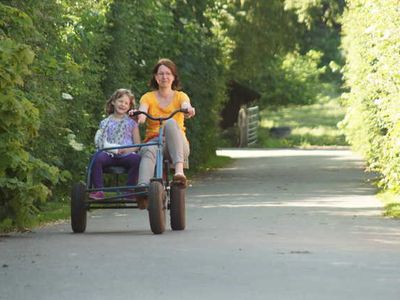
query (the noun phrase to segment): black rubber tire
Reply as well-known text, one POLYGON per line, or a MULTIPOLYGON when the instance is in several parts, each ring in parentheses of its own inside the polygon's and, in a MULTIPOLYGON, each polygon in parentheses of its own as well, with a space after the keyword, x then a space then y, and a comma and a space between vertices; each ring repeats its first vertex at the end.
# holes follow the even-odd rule
POLYGON ((151 229, 154 234, 160 234, 165 231, 166 217, 166 209, 165 205, 166 195, 163 186, 160 182, 154 181, 150 183, 149 189, 148 200, 149 200, 148 207, 150 225, 151 229))
POLYGON ((171 226, 172 230, 184 230, 185 228, 185 193, 186 189, 183 187, 177 185, 173 185, 171 186, 170 195, 170 210, 171 226))
POLYGON ((85 194, 86 188, 85 184, 81 183, 74 183, 71 194, 71 226, 74 233, 82 233, 85 231, 87 222, 87 209, 85 203, 85 194))

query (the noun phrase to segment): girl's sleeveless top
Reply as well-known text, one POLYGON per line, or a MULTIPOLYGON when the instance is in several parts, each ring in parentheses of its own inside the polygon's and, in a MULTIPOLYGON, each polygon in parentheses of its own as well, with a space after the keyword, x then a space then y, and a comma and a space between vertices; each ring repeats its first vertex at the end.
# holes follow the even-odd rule
POLYGON ((127 116, 121 119, 116 119, 109 115, 108 117, 101 121, 99 127, 103 132, 103 139, 106 139, 108 143, 123 145, 128 145, 134 143, 133 134, 133 129, 139 126, 138 125, 137 122, 127 116))

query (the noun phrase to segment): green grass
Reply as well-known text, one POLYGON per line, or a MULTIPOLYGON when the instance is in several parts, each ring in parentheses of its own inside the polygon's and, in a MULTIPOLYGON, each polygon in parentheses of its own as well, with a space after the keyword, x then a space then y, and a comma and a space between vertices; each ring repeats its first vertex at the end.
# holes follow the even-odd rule
POLYGON ((69 201, 56 202, 54 201, 49 201, 42 205, 41 206, 37 215, 37 219, 35 223, 36 227, 37 226, 57 221, 64 219, 68 219, 70 216, 70 205, 69 201))
POLYGON ((258 135, 259 139, 259 146, 269 148, 298 147, 305 148, 319 146, 348 146, 343 133, 338 129, 337 125, 344 117, 344 108, 341 107, 337 98, 333 98, 328 101, 324 100, 312 105, 296 106, 287 107, 276 110, 265 110, 260 113, 260 126, 258 135), (283 138, 277 138, 270 135, 270 127, 291 127, 291 134, 283 138))
POLYGON ((384 215, 388 217, 396 218, 400 218, 400 195, 394 193, 390 191, 383 191, 379 193, 378 192, 378 197, 384 204, 384 215))
MULTIPOLYGON (((35 209, 36 217, 27 224, 25 228, 20 228, 19 231, 28 231, 35 227, 41 226, 47 224, 67 219, 70 217, 70 208, 69 201, 56 202, 54 201, 50 201, 40 205, 40 207, 35 209)), ((0 233, 5 233, 12 232, 18 230, 12 223, 11 219, 8 219, 0 223, 0 233)))
POLYGON ((195 170, 193 170, 189 168, 185 173, 188 177, 189 179, 197 174, 211 170, 221 168, 231 163, 233 160, 232 158, 225 156, 215 156, 210 158, 207 162, 200 167, 195 170))

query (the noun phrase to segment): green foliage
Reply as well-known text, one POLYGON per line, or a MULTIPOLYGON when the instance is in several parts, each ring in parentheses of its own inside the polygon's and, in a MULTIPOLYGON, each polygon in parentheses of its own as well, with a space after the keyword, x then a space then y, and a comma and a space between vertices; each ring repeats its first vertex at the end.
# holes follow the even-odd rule
POLYGON ((110 6, 110 10, 107 14, 107 31, 112 40, 106 52, 106 63, 107 73, 103 84, 103 88, 106 95, 110 95, 115 89, 123 87, 129 88, 136 94, 137 101, 146 90, 147 83, 150 77, 152 65, 162 56, 170 57, 173 49, 169 43, 170 37, 173 33, 173 29, 171 25, 171 12, 164 8, 161 2, 152 0, 149 1, 138 0, 134 1, 116 1, 110 6))
POLYGON ((400 67, 400 33, 398 29, 400 24, 400 16, 398 12, 398 1, 393 0, 387 1, 382 0, 370 1, 353 0, 348 2, 348 7, 343 18, 343 26, 344 34, 343 47, 346 52, 347 60, 344 74, 348 91, 343 97, 343 101, 347 107, 346 117, 342 125, 345 130, 350 143, 365 156, 371 169, 381 174, 380 187, 400 192, 400 113, 400 93, 398 88, 400 84, 400 77, 398 71, 400 67))
POLYGON ((1 84, 2 98, 1 115, 7 127, 2 135, 8 142, 2 150, 7 163, 18 163, 19 171, 6 169, 2 183, 11 189, 11 183, 15 183, 15 187, 9 191, 4 190, 4 203, 0 204, 0 220, 4 221, 3 229, 16 225, 21 228, 29 224, 29 216, 36 217, 38 205, 50 197, 60 199, 69 192, 69 180, 81 178, 87 164, 88 158, 93 149, 92 143, 94 131, 98 124, 98 118, 93 118, 93 114, 97 114, 102 110, 105 100, 101 87, 101 83, 105 73, 104 60, 104 47, 110 42, 105 33, 105 15, 108 5, 108 1, 46 1, 16 1, 3 1, 11 6, 1 5, 2 20, 0 26, 2 37, 1 60, 2 68, 6 73, 1 84), (17 176, 26 176, 25 185, 20 184, 13 179, 17 176))
POLYGON ((38 108, 28 99, 23 91, 24 79, 30 72, 29 66, 33 63, 34 54, 30 47, 10 38, 10 34, 18 32, 24 35, 32 29, 32 24, 28 16, 16 9, 0 4, 0 62, 0 151, 1 155, 0 162, 0 228, 9 229, 15 226, 21 229, 30 225, 35 208, 34 203, 44 201, 50 193, 47 183, 56 183, 58 174, 58 169, 47 164, 31 155, 28 146, 37 135, 40 122, 38 108))
POLYGON ((270 91, 262 95, 262 103, 266 106, 279 106, 293 104, 311 104, 317 100, 319 94, 323 92, 323 86, 319 78, 320 75, 323 74, 325 69, 318 67, 322 53, 310 49, 308 53, 301 55, 296 51, 288 53, 283 57, 276 60, 277 65, 274 68, 274 75, 262 76, 259 85, 264 90, 270 91))
POLYGON ((235 20, 231 26, 230 35, 234 42, 235 46, 232 54, 233 62, 231 70, 232 74, 236 80, 240 81, 258 78, 258 76, 268 70, 268 62, 275 59, 277 56, 284 55, 295 48, 295 38, 294 33, 295 19, 292 13, 285 10, 283 1, 269 1, 247 0, 236 4, 231 10, 235 20))
MULTIPOLYGON (((105 69, 103 64, 104 54, 103 49, 109 40, 104 33, 105 21, 106 1, 94 1, 88 0, 79 2, 67 0, 58 2, 38 1, 10 1, 31 16, 34 30, 26 40, 35 53, 36 58, 32 66, 32 75, 26 80, 25 93, 40 111, 41 124, 38 137, 33 141, 31 148, 34 155, 63 170, 61 178, 63 182, 72 176, 82 175, 76 169, 84 170, 91 150, 91 143, 95 129, 98 124, 98 119, 92 118, 90 114, 101 112, 105 101, 101 88, 101 83, 105 69), (71 99, 63 97, 63 95, 72 95, 71 99), (87 148, 79 143, 88 144, 87 148), (49 140, 58 142, 48 143, 49 140)), ((23 38, 15 34, 14 38, 18 39, 23 38)))
POLYGON ((340 56, 337 46, 339 42, 339 33, 338 20, 343 4, 328 0, 310 1, 306 0, 268 1, 248 0, 244 1, 237 1, 231 7, 230 11, 235 20, 231 24, 229 34, 234 44, 232 55, 232 66, 228 75, 238 81, 243 83, 257 91, 262 95, 260 105, 263 107, 296 104, 308 104, 316 101, 321 90, 323 80, 332 79, 326 73, 337 72, 341 64, 340 56))
POLYGON ((340 36, 341 26, 340 21, 345 5, 345 0, 285 0, 285 8, 294 11, 297 16, 298 23, 296 35, 299 45, 300 53, 304 54, 313 49, 322 53, 319 67, 326 66, 326 72, 322 75, 321 79, 326 82, 335 81, 341 83, 341 75, 338 71, 344 64, 344 58, 340 51, 340 36))

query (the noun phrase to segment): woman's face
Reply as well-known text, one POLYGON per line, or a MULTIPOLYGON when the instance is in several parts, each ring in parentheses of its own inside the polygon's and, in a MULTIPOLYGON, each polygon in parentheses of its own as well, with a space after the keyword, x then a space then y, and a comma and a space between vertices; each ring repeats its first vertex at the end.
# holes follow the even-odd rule
POLYGON ((155 73, 155 78, 160 88, 166 88, 171 87, 173 82, 175 79, 175 78, 172 72, 169 68, 164 65, 160 65, 156 74, 155 73))

